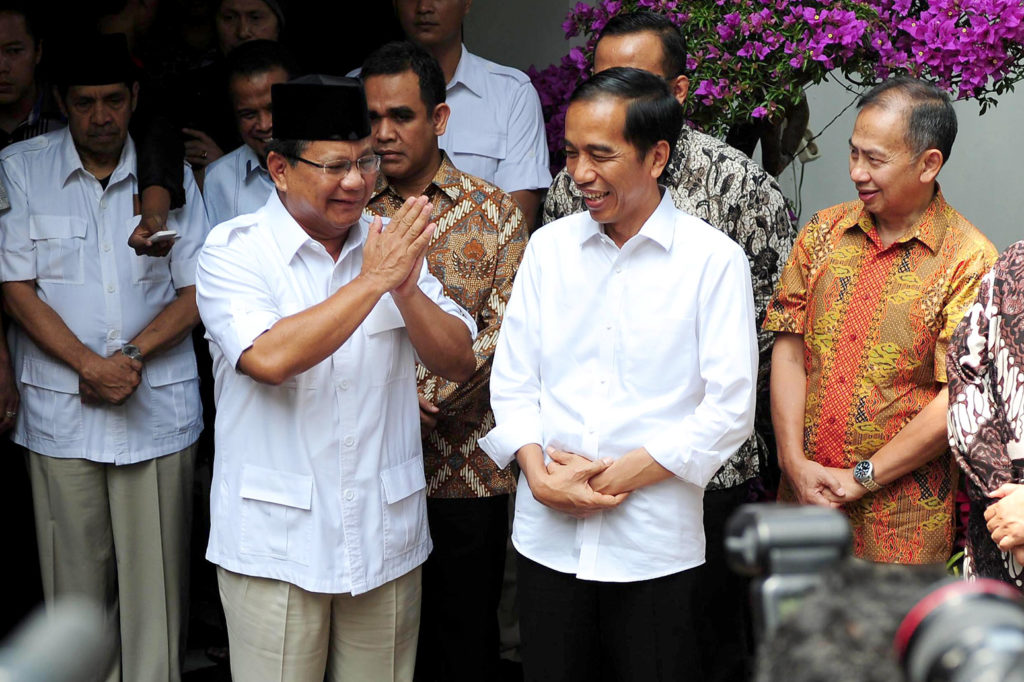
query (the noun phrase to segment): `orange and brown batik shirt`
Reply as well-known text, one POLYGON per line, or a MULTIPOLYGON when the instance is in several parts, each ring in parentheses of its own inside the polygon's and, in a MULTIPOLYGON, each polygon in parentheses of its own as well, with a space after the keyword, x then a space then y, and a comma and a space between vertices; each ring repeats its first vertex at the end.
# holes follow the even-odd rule
MULTIPOLYGON (((528 236, 520 209, 513 198, 500 189, 476 177, 459 171, 442 151, 442 163, 425 193, 433 205, 431 218, 437 225, 426 255, 427 267, 443 286, 446 295, 469 312, 478 324, 478 335, 473 345, 477 369, 470 379, 457 385, 429 372, 421 365, 417 366, 418 391, 440 409, 436 427, 423 441, 428 496, 443 498, 477 498, 509 493, 515 488, 511 466, 501 471, 476 443, 495 425, 490 405, 489 375, 502 317, 511 292, 514 277, 523 256, 528 236)), ((405 202, 387 182, 382 172, 366 210, 390 218, 405 202)))
MULTIPOLYGON (((805 456, 829 467, 851 468, 858 461, 868 458, 893 437, 946 386, 945 352, 953 332, 977 294, 980 280, 998 256, 990 241, 946 202, 938 191, 915 229, 884 249, 872 218, 859 201, 841 204, 816 213, 801 231, 766 313, 765 330, 803 334, 807 386, 804 428, 805 456)), ((952 516, 956 466, 948 451, 926 465, 844 507, 854 530, 854 555, 880 562, 925 563, 948 560, 952 542, 952 516)), ((784 481, 779 498, 794 499, 784 481)))

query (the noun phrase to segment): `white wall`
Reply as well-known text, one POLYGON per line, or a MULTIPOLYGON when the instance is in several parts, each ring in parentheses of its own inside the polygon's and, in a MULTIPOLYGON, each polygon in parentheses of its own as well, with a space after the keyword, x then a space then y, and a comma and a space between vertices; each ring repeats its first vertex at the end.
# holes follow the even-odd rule
MULTIPOLYGON (((959 119, 959 134, 949 163, 939 176, 946 199, 985 233, 999 249, 1024 238, 1024 182, 1019 161, 1024 159, 1024 92, 1005 94, 997 107, 980 117, 976 102, 960 102, 955 105, 959 119)), ((560 26, 575 0, 474 0, 465 28, 467 47, 484 57, 525 70, 531 63, 541 68, 560 59, 569 50, 560 26)), ((803 184, 801 221, 806 221, 816 209, 856 198, 847 170, 848 138, 852 130, 856 110, 852 107, 831 125, 817 141, 822 157, 806 165, 803 184)), ((835 83, 824 83, 809 90, 812 130, 817 132, 856 97, 835 83)), ((788 197, 795 198, 795 184, 791 167, 779 180, 788 197)))

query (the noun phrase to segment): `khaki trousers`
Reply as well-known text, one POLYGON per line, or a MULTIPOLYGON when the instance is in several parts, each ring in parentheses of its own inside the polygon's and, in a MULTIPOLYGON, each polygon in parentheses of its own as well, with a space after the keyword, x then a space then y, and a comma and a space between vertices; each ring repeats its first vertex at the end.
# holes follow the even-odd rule
POLYGON ((416 569, 371 591, 359 595, 311 593, 287 582, 238 574, 218 567, 218 581, 228 629, 232 679, 253 682, 404 682, 412 681, 415 662, 421 597, 421 568, 416 569))
POLYGON ((136 464, 118 466, 79 459, 53 458, 29 451, 29 463, 44 595, 47 602, 69 594, 85 595, 103 605, 120 632, 120 652, 107 679, 111 681, 150 682, 180 681, 188 603, 188 577, 194 445, 178 452, 136 464))

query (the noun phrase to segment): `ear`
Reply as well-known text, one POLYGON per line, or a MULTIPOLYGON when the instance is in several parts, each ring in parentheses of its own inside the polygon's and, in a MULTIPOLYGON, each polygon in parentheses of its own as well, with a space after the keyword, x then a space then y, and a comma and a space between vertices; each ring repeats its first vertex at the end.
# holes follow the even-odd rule
POLYGON ((689 89, 689 80, 687 76, 683 75, 679 75, 669 82, 671 92, 674 98, 682 105, 684 105, 689 89))
POLYGON ((657 179, 661 174, 669 160, 671 149, 669 143, 664 140, 659 140, 648 152, 647 158, 652 164, 650 169, 650 173, 653 178, 657 179))
POLYGON ((933 182, 944 164, 944 160, 941 152, 937 149, 932 148, 923 152, 919 160, 920 176, 921 183, 929 184, 933 182))
POLYGON ((138 103, 139 83, 136 81, 131 87, 131 110, 134 114, 138 103))
POLYGON ((463 20, 467 16, 470 10, 472 3, 473 0, 465 0, 465 7, 463 11, 463 20))
POLYGON ((43 45, 44 43, 42 39, 37 39, 36 52, 34 63, 37 67, 40 63, 43 55, 43 45))
POLYGON ((266 164, 268 172, 277 189, 286 192, 288 191, 286 175, 286 171, 289 166, 288 160, 283 156, 274 151, 268 152, 266 164))
POLYGON ((440 136, 444 134, 450 114, 450 108, 447 104, 442 102, 435 106, 432 116, 433 131, 435 135, 440 136))

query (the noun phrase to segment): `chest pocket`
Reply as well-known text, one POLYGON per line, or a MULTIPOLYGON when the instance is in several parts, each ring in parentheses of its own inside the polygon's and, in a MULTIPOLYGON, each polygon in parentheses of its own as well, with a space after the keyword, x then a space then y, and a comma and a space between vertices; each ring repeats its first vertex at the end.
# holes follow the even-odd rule
POLYGON ((382 298, 363 322, 363 329, 367 337, 367 364, 363 370, 368 373, 370 385, 380 386, 397 380, 411 378, 415 370, 415 359, 411 344, 408 339, 404 320, 390 296, 389 294, 382 298))
MULTIPOLYGON (((170 264, 170 256, 159 257, 143 256, 132 254, 132 281, 136 284, 141 284, 170 281, 171 277, 170 264)), ((139 223, 139 216, 134 216, 126 222, 125 242, 139 223)))
POLYGON ((507 136, 505 132, 489 131, 460 131, 453 131, 443 145, 460 170, 487 180, 494 177, 500 162, 507 158, 507 136))
POLYGON ((84 284, 84 270, 83 261, 87 222, 83 217, 70 216, 32 215, 29 219, 29 230, 36 252, 36 281, 70 284, 84 284))

